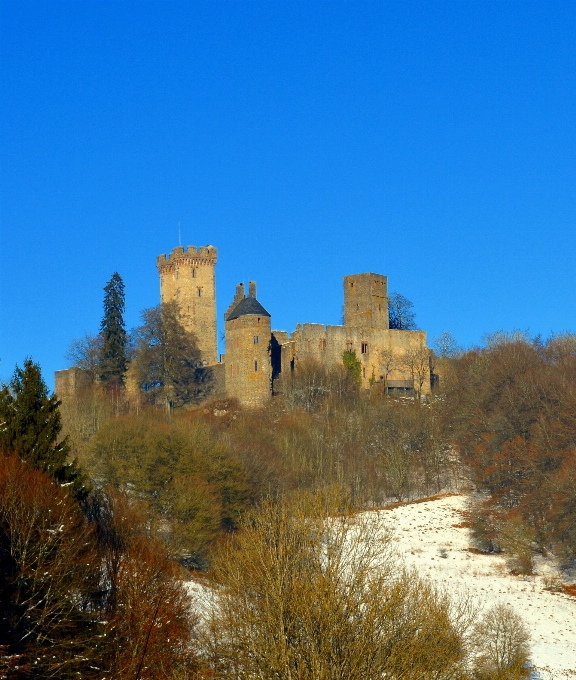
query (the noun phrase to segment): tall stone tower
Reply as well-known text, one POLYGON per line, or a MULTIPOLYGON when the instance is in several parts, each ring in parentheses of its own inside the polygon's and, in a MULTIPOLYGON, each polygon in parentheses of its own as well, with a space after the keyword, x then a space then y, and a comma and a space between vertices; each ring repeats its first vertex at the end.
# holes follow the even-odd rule
POLYGON ((255 282, 249 282, 249 295, 245 297, 243 283, 237 286, 235 298, 225 315, 226 353, 225 357, 226 373, 226 391, 229 396, 237 398, 243 406, 257 407, 266 403, 271 395, 272 370, 269 349, 271 334, 271 316, 257 299, 255 282))
POLYGON ((203 247, 188 246, 186 250, 181 246, 174 248, 170 255, 161 255, 156 259, 160 280, 160 296, 162 304, 176 299, 180 308, 181 320, 185 328, 195 334, 202 357, 206 365, 217 364, 217 337, 216 314, 215 269, 217 258, 217 249, 211 245, 203 247))
POLYGON ((389 329, 387 276, 370 273, 344 276, 344 324, 347 326, 385 330, 389 329))

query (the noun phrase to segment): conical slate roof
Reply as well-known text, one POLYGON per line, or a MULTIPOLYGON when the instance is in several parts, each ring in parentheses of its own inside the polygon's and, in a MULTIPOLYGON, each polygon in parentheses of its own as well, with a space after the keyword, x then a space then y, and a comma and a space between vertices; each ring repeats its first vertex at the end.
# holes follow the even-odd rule
POLYGON ((240 301, 229 315, 227 319, 229 321, 245 315, 271 316, 259 302, 255 297, 248 296, 240 301))

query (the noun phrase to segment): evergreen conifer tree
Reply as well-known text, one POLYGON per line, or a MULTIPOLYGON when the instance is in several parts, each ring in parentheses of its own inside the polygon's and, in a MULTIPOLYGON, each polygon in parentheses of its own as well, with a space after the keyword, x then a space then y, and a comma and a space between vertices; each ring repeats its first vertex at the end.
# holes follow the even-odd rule
POLYGON ((59 441, 59 437, 62 427, 59 409, 60 401, 53 395, 49 397, 47 387, 41 375, 41 368, 29 358, 24 361, 24 368, 16 367, 12 380, 0 390, 0 451, 4 453, 14 452, 36 469, 44 471, 60 484, 68 483, 73 485, 74 495, 79 499, 84 497, 86 493, 76 461, 68 462, 70 447, 67 437, 59 441))
POLYGON ((104 314, 101 325, 100 372, 100 380, 109 386, 122 386, 127 368, 127 336, 123 316, 125 308, 125 301, 124 284, 120 275, 116 271, 105 287, 104 308, 104 314))

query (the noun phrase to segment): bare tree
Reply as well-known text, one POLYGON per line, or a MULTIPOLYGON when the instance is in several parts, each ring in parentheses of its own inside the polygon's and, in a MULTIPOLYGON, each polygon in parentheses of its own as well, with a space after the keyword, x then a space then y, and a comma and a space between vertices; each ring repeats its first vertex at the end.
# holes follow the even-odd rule
POLYGON ((416 330, 417 326, 415 320, 415 314, 413 310, 413 303, 400 293, 396 292, 392 292, 389 297, 388 301, 389 305, 389 328, 395 330, 416 330))
POLYGON ((384 395, 388 396, 388 388, 389 378, 392 373, 398 366, 398 358, 391 349, 384 349, 379 352, 379 357, 380 361, 379 365, 379 369, 383 377, 384 383, 384 395))
MULTIPOLYGON (((68 490, 57 486, 41 471, 32 469, 15 455, 0 458, 0 567, 2 575, 0 582, 0 638, 9 645, 9 655, 22 654, 22 661, 33 664, 35 678, 101 677, 90 667, 95 666, 94 659, 98 654, 97 619, 98 612, 97 599, 98 571, 97 554, 93 532, 68 490)), ((0 658, 0 676, 5 677, 2 673, 3 662, 0 658)))
POLYGON ((442 359, 447 358, 453 358, 457 356, 461 353, 461 350, 454 335, 450 331, 443 330, 440 335, 435 337, 433 341, 433 348, 438 357, 442 359))
POLYGON ((529 660, 529 635, 525 625, 520 617, 508 606, 500 604, 495 606, 488 610, 481 621, 475 626, 474 637, 477 655, 475 666, 475 677, 481 680, 519 680, 530 677, 529 660))
POLYGON ((100 335, 95 336, 91 334, 87 333, 81 338, 72 340, 68 350, 64 357, 71 365, 82 369, 89 376, 91 381, 95 381, 98 377, 100 372, 100 356, 102 344, 102 339, 100 335))
POLYGON ((210 392, 212 381, 211 369, 203 366, 201 355, 195 336, 184 328, 180 321, 178 303, 173 301, 142 312, 143 325, 136 331, 136 359, 140 386, 153 403, 164 403, 168 409, 198 402, 210 392))
POLYGON ((464 634, 471 621, 469 609, 454 607, 446 597, 414 574, 395 565, 390 546, 390 537, 381 527, 375 514, 352 517, 348 515, 329 515, 331 504, 326 498, 308 497, 295 504, 266 502, 225 547, 215 563, 214 572, 218 585, 218 594, 205 632, 204 645, 214 673, 222 679, 283 678, 293 680, 359 678, 369 680, 390 677, 408 680, 461 678, 468 663, 464 634))
POLYGON ((402 359, 403 367, 408 371, 412 379, 415 393, 415 399, 419 404, 421 401, 423 386, 430 377, 430 350, 422 344, 409 347, 403 354, 402 359))

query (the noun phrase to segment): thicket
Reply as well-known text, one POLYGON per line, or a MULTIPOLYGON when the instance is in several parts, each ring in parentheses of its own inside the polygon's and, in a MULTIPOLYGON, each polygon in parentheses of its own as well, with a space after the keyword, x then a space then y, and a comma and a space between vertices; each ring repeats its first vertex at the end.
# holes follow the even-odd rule
POLYGON ((278 496, 294 490, 320 490, 336 486, 357 510, 436 493, 458 486, 458 465, 441 430, 441 416, 437 408, 420 407, 414 402, 389 399, 379 390, 365 395, 360 389, 354 371, 338 367, 330 370, 308 361, 276 386, 277 394, 266 409, 252 411, 241 409, 234 400, 221 400, 176 413, 127 400, 118 407, 117 395, 97 388, 84 391, 62 405, 73 450, 97 487, 112 487, 121 492, 133 494, 145 503, 154 522, 164 527, 163 535, 173 554, 189 565, 204 565, 212 543, 228 531, 235 529, 242 514, 268 496, 278 496))
POLYGON ((192 638, 195 622, 180 568, 168 555, 162 543, 149 534, 147 521, 133 501, 125 497, 96 494, 90 499, 89 512, 83 511, 65 487, 60 487, 45 474, 13 455, 3 455, 0 459, 0 675, 6 678, 174 678, 176 672, 192 672, 197 664, 192 638))
POLYGON ((486 347, 467 352, 451 363, 450 376, 443 394, 444 430, 457 449, 464 463, 470 467, 474 481, 485 494, 485 500, 472 506, 472 519, 479 542, 487 549, 503 549, 515 556, 517 570, 530 572, 535 551, 552 551, 562 558, 567 566, 576 565, 576 336, 568 334, 553 337, 545 342, 529 339, 521 334, 500 334, 488 338, 486 347))
POLYGON ((467 598, 453 599, 411 571, 402 568, 395 556, 390 535, 383 529, 376 514, 352 515, 342 511, 342 498, 337 494, 300 494, 266 501, 246 521, 241 530, 222 545, 214 560, 213 575, 218 593, 198 634, 204 661, 215 677, 236 679, 262 678, 375 680, 386 677, 401 680, 519 680, 529 676, 527 634, 521 620, 507 607, 494 608, 481 617, 467 598))
MULTIPOLYGON (((0 463, 0 672, 7 677, 165 678, 230 677, 414 678, 511 679, 526 677, 528 656, 525 629, 509 610, 490 611, 481 620, 465 601, 452 601, 412 573, 403 571, 392 558, 389 537, 378 532, 376 521, 353 511, 457 488, 461 481, 455 445, 491 496, 489 510, 507 513, 508 527, 525 519, 504 505, 510 494, 489 485, 494 476, 475 457, 479 452, 464 423, 477 393, 471 386, 454 408, 458 383, 474 363, 470 353, 452 363, 443 391, 424 405, 414 399, 391 399, 376 387, 362 392, 353 371, 305 363, 277 384, 277 395, 266 409, 250 412, 228 399, 177 412, 131 400, 123 391, 100 389, 98 382, 64 405, 64 429, 70 436, 70 446, 91 481, 90 495, 78 496, 65 478, 51 477, 32 455, 43 440, 48 455, 62 450, 58 401, 48 396, 37 367, 41 398, 25 402, 29 418, 13 407, 19 382, 4 388, 3 434, 17 430, 23 443, 14 454, 6 438, 0 463), (209 567, 215 598, 198 621, 181 566, 209 567), (36 427, 51 413, 56 420, 49 436, 36 427), (493 641, 507 639, 505 655, 493 641)), ((552 344, 526 343, 547 361, 564 362, 567 352, 554 353, 552 344)), ((476 351, 488 365, 507 344, 476 351)), ((490 420, 484 415, 474 422, 481 444, 490 420)), ((510 440, 502 428, 501 449, 510 440)))
POLYGON ((369 392, 359 389, 353 360, 348 371, 341 366, 328 369, 314 362, 305 362, 275 383, 275 395, 268 407, 259 411, 242 410, 231 400, 213 402, 170 416, 153 409, 124 405, 121 409, 90 391, 73 405, 63 404, 74 452, 102 483, 135 485, 159 517, 172 518, 174 548, 201 564, 212 541, 236 525, 239 515, 263 498, 297 489, 316 490, 336 485, 356 508, 374 507, 388 502, 430 495, 460 487, 467 474, 484 494, 484 501, 473 504, 471 520, 481 548, 503 550, 513 556, 515 570, 529 572, 535 551, 553 551, 569 566, 576 561, 576 336, 556 336, 545 342, 518 335, 498 334, 489 338, 485 347, 437 359, 443 377, 426 405, 417 400, 388 398, 377 384, 369 392), (203 479, 203 491, 194 502, 173 480, 181 477, 181 460, 193 461, 189 479, 203 479), (123 481, 119 476, 123 461, 136 460, 129 464, 135 478, 123 481), (223 493, 214 478, 220 465, 225 483, 235 490, 223 493), (197 540, 186 543, 184 526, 193 527, 197 540), (184 503, 194 508, 181 520, 176 509, 184 503), (162 452, 161 441, 168 442, 178 450, 162 452))

